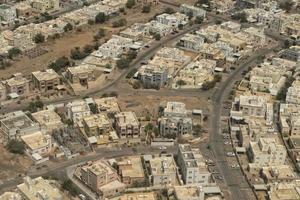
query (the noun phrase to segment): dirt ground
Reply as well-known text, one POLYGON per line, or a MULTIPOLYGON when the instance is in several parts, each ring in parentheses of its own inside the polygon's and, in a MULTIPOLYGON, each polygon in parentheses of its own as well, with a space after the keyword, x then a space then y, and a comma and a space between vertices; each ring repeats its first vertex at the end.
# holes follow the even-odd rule
POLYGON ((0 71, 0 79, 6 79, 16 72, 20 72, 25 74, 29 74, 34 71, 46 69, 49 64, 54 61, 59 57, 64 56, 69 56, 72 48, 78 47, 82 47, 93 42, 93 37, 97 32, 100 28, 104 28, 107 32, 106 37, 100 41, 100 44, 104 42, 105 40, 110 38, 112 34, 118 34, 119 31, 125 28, 112 28, 112 22, 118 19, 122 18, 126 18, 127 22, 127 27, 137 22, 141 22, 142 23, 147 22, 154 16, 159 13, 162 13, 167 6, 161 4, 156 6, 151 6, 151 13, 141 13, 142 9, 140 5, 133 9, 126 9, 126 15, 122 15, 112 18, 108 23, 104 24, 87 25, 87 27, 83 27, 81 32, 75 31, 66 34, 60 38, 54 41, 50 40, 40 46, 43 48, 48 50, 48 53, 42 55, 35 58, 31 59, 26 56, 20 56, 17 60, 13 62, 11 66, 7 68, 0 71))
POLYGON ((0 158, 0 180, 4 180, 18 176, 20 174, 24 174, 29 168, 32 164, 32 162, 26 155, 22 156, 10 153, 6 150, 2 144, 0 144, 0 153, 1 151, 0 158))
POLYGON ((121 94, 118 98, 119 104, 122 111, 134 111, 137 115, 139 117, 143 117, 147 115, 149 112, 152 116, 156 116, 158 112, 159 105, 163 102, 172 101, 177 101, 185 103, 188 110, 197 109, 201 109, 200 105, 203 105, 203 109, 205 109, 204 105, 208 104, 207 103, 205 99, 201 99, 197 97, 192 97, 170 96, 166 96, 144 95, 138 95, 140 94, 132 95, 125 95, 121 94))

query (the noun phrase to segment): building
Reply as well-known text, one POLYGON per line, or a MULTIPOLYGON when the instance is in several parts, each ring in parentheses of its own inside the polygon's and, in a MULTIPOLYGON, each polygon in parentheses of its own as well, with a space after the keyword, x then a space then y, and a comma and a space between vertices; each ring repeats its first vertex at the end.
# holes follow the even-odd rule
POLYGON ((31 16, 33 11, 32 7, 25 2, 21 2, 15 5, 17 17, 20 18, 22 17, 27 18, 31 16))
POLYGON ((98 108, 99 112, 102 112, 114 114, 120 112, 120 109, 117 98, 115 97, 106 97, 104 98, 95 98, 94 101, 98 108))
POLYGON ((181 25, 185 26, 184 25, 188 24, 188 16, 185 15, 180 13, 175 13, 171 14, 163 13, 163 14, 156 16, 156 21, 160 23, 168 26, 173 28, 173 30, 179 29, 178 28, 178 26, 181 25))
POLYGON ((0 200, 22 200, 22 199, 21 195, 15 192, 6 192, 1 195, 0 196, 0 200))
POLYGON ((258 142, 250 142, 248 153, 248 156, 251 163, 249 163, 250 168, 260 168, 270 166, 281 165, 285 164, 286 157, 287 155, 286 148, 282 145, 278 144, 278 143, 275 138, 260 138, 258 142))
POLYGON ((140 125, 138 120, 134 112, 121 112, 115 115, 115 123, 116 131, 120 138, 139 137, 140 129, 140 125))
POLYGON ((110 122, 108 118, 105 114, 101 113, 100 114, 96 114, 82 117, 82 121, 83 127, 88 138, 89 137, 103 135, 109 135, 109 132, 112 131, 112 127, 110 122))
POLYGON ((300 80, 296 80, 292 83, 291 87, 289 87, 287 92, 286 95, 286 102, 289 103, 300 104, 300 80))
POLYGON ((154 186, 168 186, 175 185, 177 181, 177 167, 174 159, 173 156, 164 156, 160 157, 154 157, 147 161, 149 164, 150 170, 149 179, 150 183, 154 186))
POLYGON ((44 71, 40 71, 32 72, 32 80, 34 88, 36 88, 42 92, 43 93, 52 93, 56 91, 57 91, 57 86, 61 84, 60 81, 60 76, 52 69, 48 69, 44 71))
POLYGON ((237 0, 236 2, 236 6, 240 8, 258 8, 259 4, 259 0, 237 0))
POLYGON ((119 160, 117 160, 118 171, 120 175, 122 182, 128 185, 130 185, 134 183, 143 183, 145 180, 145 176, 143 167, 142 160, 140 156, 130 156, 126 157, 123 157, 119 160))
POLYGON ((5 4, 1 4, 0 7, 0 22, 3 21, 10 23, 14 22, 14 21, 17 17, 16 10, 15 8, 9 5, 5 4))
POLYGON ((116 170, 110 166, 107 162, 102 160, 97 160, 99 161, 92 161, 88 162, 84 165, 78 168, 79 172, 79 173, 74 175, 95 192, 105 197, 114 196, 120 194, 125 188, 125 184, 121 183, 119 180, 119 178, 116 170))
POLYGON ((67 109, 67 114, 69 119, 71 119, 74 123, 75 124, 80 123, 83 117, 91 115, 90 107, 88 105, 84 100, 75 100, 77 101, 70 102, 66 105, 67 109))
POLYGON ((21 140, 23 141, 25 145, 26 151, 29 155, 37 154, 43 156, 48 156, 52 149, 53 145, 51 140, 51 136, 47 134, 44 134, 39 131, 34 133, 21 136, 21 140))
POLYGON ((213 76, 217 63, 216 61, 207 59, 203 59, 193 62, 191 62, 178 72, 178 74, 175 79, 175 88, 202 88, 202 87, 204 83, 213 79, 213 76), (178 81, 182 81, 185 83, 181 85, 177 85, 178 81))
POLYGON ((179 168, 181 172, 183 180, 186 185, 192 184, 196 184, 205 185, 209 183, 211 175, 207 168, 205 161, 199 150, 200 149, 192 149, 190 145, 188 144, 179 144, 178 151, 178 162, 179 168))
POLYGON ((30 2, 30 6, 31 4, 32 8, 41 13, 57 11, 60 9, 60 0, 29 0, 30 2))
POLYGON ((300 60, 300 46, 291 46, 290 48, 282 50, 280 53, 282 58, 297 62, 299 62, 300 60))
POLYGON ((187 33, 181 38, 180 39, 179 44, 180 46, 186 48, 184 49, 195 51, 199 51, 204 43, 204 38, 198 35, 194 35, 194 34, 187 33))
POLYGON ((3 101, 7 99, 7 92, 5 87, 1 82, 0 85, 0 101, 3 101))
POLYGON ((35 132, 39 131, 40 127, 39 127, 38 123, 32 121, 24 112, 20 111, 16 111, 16 112, 9 113, 4 116, 0 121, 0 128, 4 134, 4 141, 8 141, 12 139, 20 139, 21 136, 34 133, 35 132))
POLYGON ((174 192, 175 200, 203 200, 207 199, 208 200, 210 196, 212 200, 219 200, 223 199, 221 196, 222 193, 219 187, 214 185, 210 186, 206 186, 190 185, 185 185, 183 186, 175 186, 174 188, 174 192))
POLYGON ((138 77, 141 81, 144 87, 147 88, 160 88, 166 85, 168 80, 168 73, 166 68, 161 66, 151 65, 153 64, 147 64, 149 65, 144 65, 139 68, 138 73, 138 77))
POLYGON ((12 78, 8 79, 5 82, 4 80, 4 84, 6 88, 9 97, 10 96, 25 96, 29 94, 30 93, 29 80, 28 80, 20 73, 15 73, 12 78))
POLYGON ((300 105, 296 104, 291 104, 285 103, 287 104, 282 103, 280 104, 279 117, 279 125, 281 133, 285 136, 300 136, 300 105))
POLYGON ((71 67, 67 68, 66 73, 66 78, 73 84, 79 84, 84 86, 88 86, 89 82, 97 80, 96 79, 95 71, 88 65, 78 65, 80 66, 71 67))
POLYGON ((236 97, 232 107, 232 109, 230 113, 231 117, 236 118, 239 116, 242 118, 245 117, 259 117, 263 118, 266 116, 267 108, 267 102, 266 98, 262 96, 248 95, 241 95, 240 97, 236 97))
POLYGON ((156 195, 154 192, 138 192, 136 193, 128 193, 122 194, 122 195, 112 199, 110 200, 157 200, 156 195))
POLYGON ((21 184, 16 187, 18 191, 21 195, 23 199, 28 200, 35 200, 48 199, 63 200, 62 195, 60 191, 48 180, 43 179, 42 177, 38 177, 34 179, 29 178, 28 176, 24 178, 24 183, 21 184))
POLYGON ((263 167, 261 172, 261 176, 266 184, 277 182, 282 182, 280 183, 287 182, 291 182, 297 179, 298 179, 298 177, 292 168, 288 165, 277 165, 275 166, 263 167))
POLYGON ((163 115, 159 120, 159 128, 160 134, 164 136, 169 135, 167 136, 175 137, 179 135, 189 134, 192 133, 192 120, 191 118, 187 116, 187 111, 185 107, 185 104, 180 102, 168 102, 165 108, 164 107, 163 115))
POLYGON ((180 7, 180 12, 185 13, 183 14, 189 15, 189 13, 192 13, 192 16, 195 17, 200 17, 204 19, 206 16, 206 12, 205 10, 198 7, 197 7, 190 5, 185 4, 181 4, 180 7))
POLYGON ((53 110, 43 110, 33 113, 32 114, 33 119, 40 125, 41 131, 52 134, 53 131, 64 127, 64 125, 61 120, 61 117, 53 110))
POLYGON ((268 191, 268 199, 273 200, 284 200, 282 199, 291 200, 295 200, 300 199, 300 195, 299 191, 300 189, 300 185, 298 181, 294 181, 290 183, 275 183, 271 185, 270 191, 268 191))

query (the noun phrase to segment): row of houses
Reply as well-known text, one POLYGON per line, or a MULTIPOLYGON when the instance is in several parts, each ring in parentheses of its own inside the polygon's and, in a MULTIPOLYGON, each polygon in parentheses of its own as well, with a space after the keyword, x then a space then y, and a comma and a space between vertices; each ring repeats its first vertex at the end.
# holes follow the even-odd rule
POLYGON ((211 186, 216 187, 219 195, 221 192, 219 188, 214 184, 204 159, 198 149, 193 148, 189 145, 185 144, 181 144, 178 148, 178 158, 176 161, 172 154, 135 156, 130 156, 106 160, 101 160, 89 162, 78 167, 74 172, 74 176, 81 181, 94 192, 98 193, 105 197, 109 197, 118 195, 123 192, 124 192, 125 188, 130 187, 138 183, 142 183, 146 186, 161 187, 163 186, 167 188, 174 187, 178 189, 185 189, 185 187, 204 187, 211 186))

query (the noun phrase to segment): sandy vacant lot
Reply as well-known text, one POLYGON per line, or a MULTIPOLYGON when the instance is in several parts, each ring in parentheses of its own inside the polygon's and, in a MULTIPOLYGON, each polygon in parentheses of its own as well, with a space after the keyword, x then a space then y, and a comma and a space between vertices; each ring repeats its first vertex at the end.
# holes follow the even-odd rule
POLYGON ((0 158, 0 180, 4 180, 18 176, 20 174, 24 174, 29 168, 32 164, 32 162, 26 155, 22 156, 10 153, 6 150, 2 144, 0 144, 0 153, 1 151, 0 158))

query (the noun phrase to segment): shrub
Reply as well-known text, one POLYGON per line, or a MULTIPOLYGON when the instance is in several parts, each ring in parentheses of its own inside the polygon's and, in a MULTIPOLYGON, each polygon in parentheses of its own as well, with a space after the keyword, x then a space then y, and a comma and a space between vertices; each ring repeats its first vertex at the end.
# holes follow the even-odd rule
POLYGON ((35 35, 34 38, 34 42, 37 43, 43 43, 45 40, 45 36, 43 34, 39 33, 35 35))
POLYGON ((96 15, 95 19, 95 23, 101 23, 99 24, 106 22, 108 20, 108 16, 106 16, 106 14, 102 12, 100 12, 96 15))
POLYGON ((23 143, 17 140, 13 140, 15 139, 11 140, 7 143, 6 147, 9 152, 16 154, 24 154, 25 147, 23 143))
POLYGON ((69 59, 67 57, 63 56, 63 57, 58 58, 56 61, 51 63, 51 64, 47 67, 52 69, 56 72, 58 72, 62 69, 70 65, 69 59))
POLYGON ((64 28, 64 31, 67 32, 73 30, 73 28, 72 24, 68 23, 67 23, 64 28))
POLYGON ((11 60, 13 57, 20 55, 18 54, 21 54, 21 50, 15 47, 14 47, 8 50, 8 56, 11 60))
POLYGON ((143 13, 149 13, 151 11, 151 7, 149 5, 145 5, 144 7, 143 5, 142 12, 143 13))
POLYGON ((130 9, 131 8, 134 6, 135 6, 136 2, 135 4, 135 0, 127 0, 126 7, 130 9))

